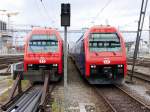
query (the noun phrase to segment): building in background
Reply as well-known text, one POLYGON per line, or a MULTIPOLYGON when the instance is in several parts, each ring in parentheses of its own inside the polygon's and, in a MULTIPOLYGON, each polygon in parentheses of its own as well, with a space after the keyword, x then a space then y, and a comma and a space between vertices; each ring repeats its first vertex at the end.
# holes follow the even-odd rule
POLYGON ((13 38, 12 37, 12 33, 11 33, 7 30, 7 26, 6 22, 0 20, 0 53, 2 54, 9 53, 11 48, 12 48, 13 38))
MULTIPOLYGON (((139 49, 138 56, 143 56, 149 54, 149 50, 148 43, 147 41, 143 41, 142 39, 140 40, 139 49)), ((135 41, 130 41, 132 42, 126 42, 127 53, 129 57, 132 57, 134 52, 135 46, 135 41)))

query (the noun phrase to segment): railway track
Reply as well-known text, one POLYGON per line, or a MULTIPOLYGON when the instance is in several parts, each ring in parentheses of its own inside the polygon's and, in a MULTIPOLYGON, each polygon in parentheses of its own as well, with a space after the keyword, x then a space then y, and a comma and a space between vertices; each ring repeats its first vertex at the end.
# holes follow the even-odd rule
POLYGON ((145 104, 142 102, 138 100, 132 96, 130 95, 121 88, 119 86, 113 85, 109 85, 111 86, 103 87, 94 87, 95 92, 101 97, 104 99, 104 100, 109 106, 112 110, 112 112, 150 112, 150 107, 145 104))
POLYGON ((10 59, 8 58, 0 59, 0 64, 9 64, 20 61, 23 61, 23 58, 21 57, 13 57, 10 59))
MULTIPOLYGON (((42 102, 41 96, 42 98, 43 89, 41 85, 36 85, 34 86, 29 89, 28 89, 21 94, 22 95, 16 96, 14 100, 8 103, 6 104, 8 105, 3 105, 2 109, 6 112, 43 112, 43 111, 40 106, 41 100, 42 102)), ((46 95, 46 100, 43 102, 46 102, 47 98, 50 97, 51 92, 52 92, 55 87, 56 86, 52 85, 49 88, 50 90, 47 96, 46 95)))
POLYGON ((10 70, 9 72, 11 65, 11 64, 16 63, 22 61, 23 61, 23 56, 10 56, 12 57, 8 56, 10 57, 0 57, 0 70, 1 70, 5 69, 7 70, 5 72, 1 72, 0 75, 1 76, 11 75, 10 74, 10 70), (6 69, 6 68, 7 68, 8 69, 6 69))
MULTIPOLYGON (((134 77, 141 80, 148 82, 150 82, 150 75, 148 75, 134 71, 134 73, 133 77, 134 77)), ((130 77, 131 71, 132 70, 128 70, 128 73, 130 77)))
MULTIPOLYGON (((136 61, 135 65, 138 66, 150 67, 150 58, 138 58, 136 61)), ((134 64, 133 63, 133 59, 132 58, 128 58, 127 60, 127 64, 130 65, 134 64)))
MULTIPOLYGON (((150 68, 150 58, 138 58, 135 64, 136 66, 140 66, 148 68, 149 66, 150 68)), ((133 77, 147 82, 150 82, 150 75, 147 75, 145 74, 134 70, 134 74, 133 77)), ((128 58, 127 64, 130 65, 134 64, 133 63, 132 61, 134 60, 132 58, 128 58)), ((132 71, 128 69, 128 73, 130 77, 131 72, 132 71)))
POLYGON ((7 112, 36 112, 40 101, 41 93, 42 95, 41 87, 33 87, 30 91, 26 92, 14 103, 5 111, 7 112))
POLYGON ((8 100, 6 103, 1 106, 1 109, 7 112, 35 112, 39 111, 40 112, 44 112, 46 108, 47 101, 50 94, 54 88, 55 87, 52 83, 49 87, 49 74, 45 72, 43 75, 45 77, 44 84, 43 86, 39 85, 31 84, 31 87, 30 87, 26 90, 24 92, 22 91, 21 78, 21 74, 18 74, 15 80, 9 95, 8 100), (17 92, 16 90, 18 90, 18 94, 15 95, 16 91, 17 92))

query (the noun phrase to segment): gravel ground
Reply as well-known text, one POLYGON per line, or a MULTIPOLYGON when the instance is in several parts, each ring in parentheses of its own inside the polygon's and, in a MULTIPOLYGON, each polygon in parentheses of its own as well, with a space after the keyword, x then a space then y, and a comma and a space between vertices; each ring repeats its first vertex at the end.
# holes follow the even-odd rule
POLYGON ((10 86, 8 83, 8 79, 3 79, 5 80, 0 80, 0 96, 6 91, 7 91, 9 87, 10 89, 9 85, 10 86))
MULTIPOLYGON (((134 84, 129 84, 131 83, 127 84, 129 83, 124 83, 124 85, 122 87, 123 89, 138 99, 148 105, 150 105, 150 83, 149 82, 145 82, 145 81, 135 78, 133 78, 134 84)), ((128 76, 126 80, 130 79, 129 78, 128 76)))
POLYGON ((110 108, 108 106, 103 100, 103 99, 96 94, 93 90, 92 86, 90 85, 86 82, 80 77, 80 74, 74 64, 72 60, 69 57, 68 64, 68 84, 67 105, 68 103, 67 108, 68 106, 67 111, 70 112, 111 112, 110 108))
POLYGON ((2 81, 6 79, 11 79, 11 76, 0 76, 0 81, 2 81))
POLYGON ((107 99, 113 106, 116 110, 118 112, 149 112, 150 110, 146 108, 144 108, 146 107, 142 105, 130 97, 119 89, 112 85, 107 86, 109 85, 105 86, 107 87, 103 86, 99 87, 98 90, 101 94, 107 98, 107 99))
POLYGON ((63 79, 61 81, 57 83, 52 83, 55 85, 53 91, 50 87, 50 90, 52 90, 52 93, 50 95, 47 107, 48 107, 47 110, 47 112, 51 111, 54 112, 64 112, 64 92, 63 79))

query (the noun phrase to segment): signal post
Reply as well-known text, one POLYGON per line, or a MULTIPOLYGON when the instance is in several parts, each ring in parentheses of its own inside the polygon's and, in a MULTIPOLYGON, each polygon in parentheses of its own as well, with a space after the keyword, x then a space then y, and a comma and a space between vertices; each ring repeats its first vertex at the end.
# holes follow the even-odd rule
POLYGON ((65 27, 64 28, 64 48, 63 46, 64 50, 64 112, 68 110, 66 110, 67 104, 67 91, 68 93, 67 84, 67 56, 68 52, 67 45, 68 47, 67 42, 67 27, 71 26, 70 25, 70 4, 68 3, 66 4, 62 3, 61 6, 61 26, 65 27))

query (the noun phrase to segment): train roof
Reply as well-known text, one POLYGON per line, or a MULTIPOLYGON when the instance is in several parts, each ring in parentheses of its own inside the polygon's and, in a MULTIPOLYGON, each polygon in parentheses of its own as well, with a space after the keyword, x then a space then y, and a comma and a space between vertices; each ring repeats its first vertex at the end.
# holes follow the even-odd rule
POLYGON ((81 40, 87 37, 88 36, 84 37, 85 32, 86 33, 114 33, 118 32, 116 28, 112 26, 108 25, 96 25, 91 27, 86 31, 82 34, 82 36, 75 42, 77 43, 81 40))
POLYGON ((33 28, 31 32, 29 33, 28 34, 26 37, 25 41, 28 41, 31 37, 32 34, 38 34, 36 35, 45 34, 56 34, 57 39, 63 41, 60 35, 59 31, 55 30, 57 29, 51 28, 39 28, 35 27, 37 28, 33 28))
POLYGON ((56 29, 52 28, 33 28, 31 32, 33 34, 43 34, 44 32, 44 34, 57 33, 58 31, 56 29))
POLYGON ((88 31, 92 33, 92 32, 95 33, 101 32, 102 33, 110 33, 117 32, 117 29, 116 28, 109 25, 97 25, 95 26, 94 26, 90 28, 89 29, 88 31))

